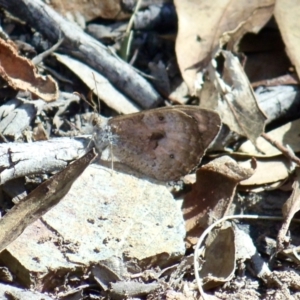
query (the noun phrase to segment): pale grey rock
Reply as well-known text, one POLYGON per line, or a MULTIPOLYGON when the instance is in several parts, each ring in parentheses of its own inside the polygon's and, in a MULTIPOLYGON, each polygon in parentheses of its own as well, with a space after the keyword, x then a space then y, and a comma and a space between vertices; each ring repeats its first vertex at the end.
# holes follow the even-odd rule
POLYGON ((52 271, 63 269, 69 272, 77 266, 89 266, 113 257, 119 257, 123 262, 133 259, 140 266, 150 264, 164 266, 183 256, 185 251, 184 239, 185 235, 185 229, 181 210, 166 187, 137 177, 95 165, 90 165, 74 184, 70 191, 60 203, 41 218, 26 229, 20 237, 11 244, 1 255, 2 260, 7 261, 7 268, 13 268, 13 273, 18 271, 18 267, 24 271, 22 281, 29 285, 31 272, 46 274, 50 268, 52 271), (5 255, 11 259, 5 259, 5 255))

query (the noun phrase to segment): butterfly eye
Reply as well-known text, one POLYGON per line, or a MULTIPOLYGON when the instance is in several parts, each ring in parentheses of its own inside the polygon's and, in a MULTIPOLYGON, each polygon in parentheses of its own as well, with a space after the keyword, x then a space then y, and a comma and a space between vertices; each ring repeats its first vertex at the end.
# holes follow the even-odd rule
POLYGON ((93 118, 92 122, 92 126, 96 126, 97 124, 95 120, 93 118))
POLYGON ((100 123, 101 123, 99 119, 97 119, 94 115, 91 120, 92 127, 93 126, 100 125, 100 123))
POLYGON ((160 116, 158 117, 159 121, 163 121, 164 119, 164 117, 162 116, 160 116))

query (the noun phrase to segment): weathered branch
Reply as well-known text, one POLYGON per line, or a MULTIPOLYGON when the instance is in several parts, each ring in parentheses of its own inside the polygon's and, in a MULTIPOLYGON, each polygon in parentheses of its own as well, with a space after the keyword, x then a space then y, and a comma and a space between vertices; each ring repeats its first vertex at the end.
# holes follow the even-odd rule
POLYGON ((0 5, 5 9, 31 26, 41 33, 55 44, 60 38, 64 37, 64 41, 62 45, 64 51, 83 61, 107 78, 115 86, 139 105, 144 108, 148 108, 155 107, 162 100, 159 95, 149 83, 141 76, 128 64, 114 56, 109 49, 81 30, 77 25, 70 22, 65 19, 46 4, 39 0, 17 0, 13 1, 7 0, 0 0, 0 5))
POLYGON ((90 139, 80 138, 58 138, 45 141, 30 143, 12 143, 0 144, 0 183, 1 185, 10 180, 28 175, 35 174, 50 173, 59 171, 66 167, 68 163, 76 159, 86 153, 90 139))

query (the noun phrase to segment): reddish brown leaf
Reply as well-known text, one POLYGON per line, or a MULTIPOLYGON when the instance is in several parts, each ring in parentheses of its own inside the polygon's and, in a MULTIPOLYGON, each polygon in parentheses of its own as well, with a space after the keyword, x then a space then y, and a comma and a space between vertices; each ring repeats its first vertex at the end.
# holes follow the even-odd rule
POLYGON ((248 178, 253 174, 254 170, 242 168, 232 159, 227 156, 223 156, 222 158, 216 159, 198 170, 196 183, 192 186, 192 191, 185 197, 182 208, 186 224, 187 238, 188 242, 194 244, 203 230, 210 225, 211 225, 214 220, 217 220, 226 215, 228 209, 231 203, 236 187, 239 182, 248 178))
POLYGON ((26 58, 19 55, 16 50, 12 42, 7 42, 0 38, 0 76, 4 78, 11 87, 17 90, 28 91, 47 102, 54 101, 58 98, 58 88, 56 83, 52 77, 48 76, 44 77, 36 73, 36 69, 34 65, 31 61, 26 58))

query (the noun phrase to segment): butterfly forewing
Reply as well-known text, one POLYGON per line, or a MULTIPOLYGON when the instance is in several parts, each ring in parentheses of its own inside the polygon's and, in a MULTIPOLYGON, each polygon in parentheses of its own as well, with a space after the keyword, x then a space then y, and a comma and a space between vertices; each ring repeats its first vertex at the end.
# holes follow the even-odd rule
POLYGON ((188 106, 179 106, 183 112, 184 112, 189 115, 197 121, 198 129, 201 134, 202 146, 204 150, 204 151, 202 155, 203 157, 204 153, 208 147, 215 138, 219 132, 220 130, 221 124, 221 120, 219 114, 213 111, 205 109, 202 109, 198 107, 188 106))
POLYGON ((218 114, 212 111, 201 109, 197 107, 181 106, 176 107, 165 107, 128 115, 113 118, 108 121, 112 133, 115 138, 112 146, 113 156, 118 158, 121 162, 138 171, 148 176, 164 181, 178 180, 196 167, 199 163, 206 149, 218 133, 220 126, 220 120, 218 114))

